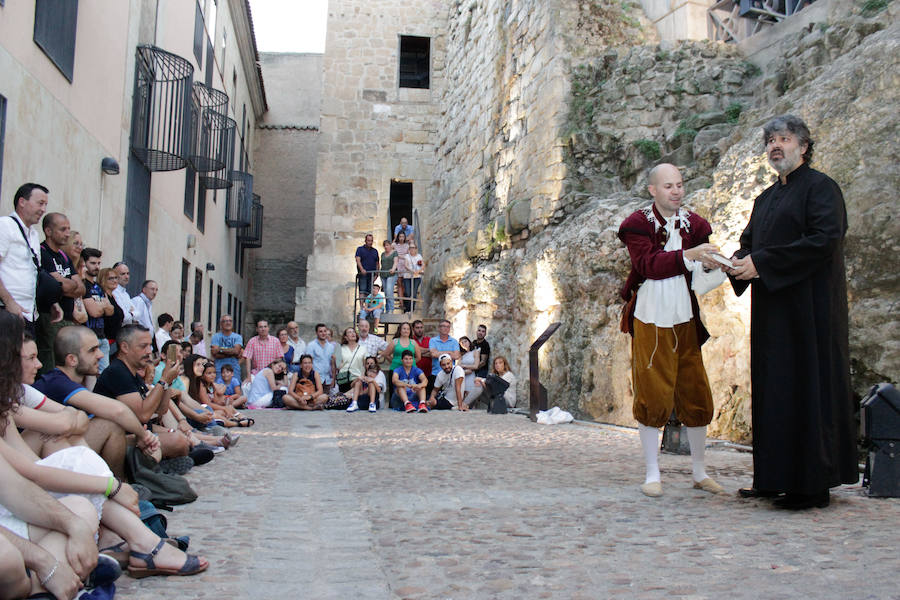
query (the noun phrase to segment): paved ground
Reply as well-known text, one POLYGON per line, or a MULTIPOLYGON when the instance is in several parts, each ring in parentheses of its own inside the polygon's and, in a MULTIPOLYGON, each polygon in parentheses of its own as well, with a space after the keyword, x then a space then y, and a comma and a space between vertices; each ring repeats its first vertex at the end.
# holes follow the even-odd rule
POLYGON ((574 425, 540 426, 523 417, 434 412, 428 415, 254 411, 257 422, 236 447, 187 475, 201 498, 170 516, 170 533, 192 535, 192 550, 205 554, 212 564, 207 574, 189 578, 119 579, 120 598, 389 599, 541 598, 582 599, 623 598, 841 598, 899 598, 897 536, 900 519, 900 500, 868 499, 857 486, 833 492, 831 507, 795 514, 773 509, 766 501, 740 500, 732 492, 751 481, 751 456, 730 450, 708 450, 709 472, 733 494, 718 497, 691 489, 689 457, 662 456, 664 497, 648 499, 637 491, 643 475, 636 435, 626 430, 574 425))

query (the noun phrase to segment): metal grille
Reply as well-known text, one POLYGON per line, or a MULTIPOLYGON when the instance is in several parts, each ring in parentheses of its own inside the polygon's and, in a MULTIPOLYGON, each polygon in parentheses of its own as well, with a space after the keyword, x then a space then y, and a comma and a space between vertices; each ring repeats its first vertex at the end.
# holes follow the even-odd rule
POLYGON ((155 47, 146 45, 138 47, 136 55, 136 67, 131 136, 132 153, 151 171, 163 171, 176 170, 184 167, 189 141, 189 124, 191 100, 190 86, 193 75, 193 66, 186 59, 155 47))
POLYGON ((250 225, 242 228, 238 230, 237 238, 241 243, 244 248, 261 248, 262 242, 263 204, 262 206, 259 195, 253 194, 251 221, 250 225))
POLYGON ((209 109, 203 109, 202 129, 200 133, 200 147, 207 146, 215 158, 203 166, 210 167, 200 175, 199 179, 207 189, 226 189, 231 187, 233 183, 231 169, 235 143, 236 121, 216 111, 209 109))
POLYGON ((195 170, 201 173, 207 173, 223 169, 230 157, 227 153, 227 132, 230 120, 227 116, 228 96, 223 92, 200 83, 193 83, 191 113, 192 117, 191 128, 191 146, 188 158, 195 170))
POLYGON ((253 199, 258 197, 253 194, 253 175, 239 171, 232 171, 233 186, 229 191, 226 199, 225 222, 228 227, 243 228, 251 225, 253 199))

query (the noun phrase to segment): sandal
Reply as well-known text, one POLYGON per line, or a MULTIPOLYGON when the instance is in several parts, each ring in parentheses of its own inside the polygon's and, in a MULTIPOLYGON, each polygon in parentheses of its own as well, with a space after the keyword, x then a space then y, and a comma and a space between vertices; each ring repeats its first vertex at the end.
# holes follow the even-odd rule
POLYGON ((231 420, 235 425, 233 426, 244 427, 249 427, 255 424, 255 419, 248 417, 242 417, 238 418, 232 418, 231 420))
POLYGON ((99 550, 99 552, 108 556, 117 561, 123 570, 127 568, 128 564, 129 552, 124 548, 128 545, 126 541, 122 541, 117 544, 99 550))
POLYGON ((209 565, 208 561, 202 560, 195 555, 188 554, 184 563, 180 569, 156 567, 154 558, 167 541, 161 538, 155 549, 148 554, 134 551, 129 552, 130 557, 145 561, 145 567, 137 567, 129 565, 127 569, 130 576, 137 579, 150 576, 163 575, 188 576, 200 573, 206 570, 209 565))

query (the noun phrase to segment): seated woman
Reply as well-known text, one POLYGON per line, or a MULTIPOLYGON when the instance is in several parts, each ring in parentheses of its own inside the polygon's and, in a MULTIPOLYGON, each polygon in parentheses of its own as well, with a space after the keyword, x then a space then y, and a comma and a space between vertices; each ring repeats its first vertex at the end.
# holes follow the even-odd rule
MULTIPOLYGON (((128 548, 127 570, 134 577, 144 577, 152 575, 192 575, 206 570, 210 564, 204 558, 185 554, 176 548, 167 544, 143 524, 139 517, 137 494, 129 485, 115 478, 101 457, 85 446, 70 447, 59 451, 43 459, 34 454, 19 434, 15 419, 17 412, 31 410, 18 405, 22 387, 20 358, 23 346, 23 334, 21 320, 4 311, 0 311, 0 439, 0 453, 18 474, 60 497, 69 494, 79 494, 90 500, 102 525, 113 533, 101 535, 101 542, 123 540, 128 548)), ((0 506, 0 523, 10 513, 0 506)))
POLYGON ((380 408, 384 406, 384 398, 386 386, 386 379, 383 372, 379 369, 376 357, 370 356, 365 358, 364 374, 353 382, 355 398, 368 398, 368 408, 369 412, 375 412, 380 408))
POLYGON ((458 341, 462 354, 457 364, 462 368, 465 375, 464 384, 464 397, 463 401, 467 406, 471 406, 481 394, 483 388, 475 385, 475 372, 480 362, 480 350, 474 347, 470 339, 466 336, 461 336, 458 341))
MULTIPOLYGON (((511 372, 508 360, 503 356, 496 356, 493 361, 493 375, 499 377, 508 383, 509 385, 503 395, 508 408, 515 408, 517 403, 516 394, 516 376, 511 372)), ((485 382, 485 378, 476 378, 475 384, 484 388, 485 382)))
POLYGON ((314 369, 312 356, 304 353, 300 358, 300 367, 294 387, 292 397, 285 396, 284 400, 286 408, 298 410, 323 410, 329 396, 324 392, 320 376, 314 369))
POLYGON ((357 396, 360 389, 353 383, 364 374, 364 361, 366 354, 365 348, 358 344, 358 337, 356 331, 353 327, 349 327, 344 330, 341 342, 341 346, 334 351, 333 359, 337 368, 335 380, 341 393, 351 391, 351 403, 346 410, 350 412, 358 411, 357 396))
POLYGON ((287 364, 283 358, 277 358, 253 377, 248 395, 247 406, 251 408, 285 408, 284 397, 297 399, 290 390, 290 378, 287 374, 287 364))
POLYGON ((193 371, 189 381, 188 394, 203 405, 207 406, 212 409, 215 417, 224 420, 233 420, 241 416, 234 407, 226 402, 224 392, 224 386, 216 388, 215 384, 216 372, 214 363, 198 355, 192 355, 193 363, 192 367, 193 371))

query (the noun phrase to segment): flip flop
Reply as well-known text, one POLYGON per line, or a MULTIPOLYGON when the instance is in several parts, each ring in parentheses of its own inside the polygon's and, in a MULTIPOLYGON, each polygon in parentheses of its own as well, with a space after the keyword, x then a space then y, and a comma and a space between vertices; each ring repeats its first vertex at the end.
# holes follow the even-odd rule
POLYGON ((236 424, 236 426, 241 427, 249 427, 255 424, 255 419, 248 417, 243 417, 236 419, 232 419, 232 422, 236 424))
POLYGON ((205 561, 201 562, 200 558, 195 555, 188 554, 184 564, 178 569, 156 567, 154 559, 156 555, 166 542, 163 538, 157 545, 149 554, 133 551, 130 552, 130 556, 137 559, 145 562, 145 567, 137 567, 129 565, 127 569, 130 576, 137 579, 152 576, 162 575, 167 576, 188 576, 200 573, 208 569, 209 563, 205 561))

